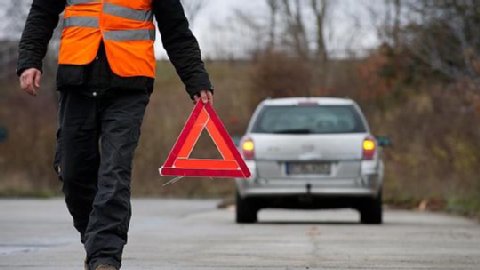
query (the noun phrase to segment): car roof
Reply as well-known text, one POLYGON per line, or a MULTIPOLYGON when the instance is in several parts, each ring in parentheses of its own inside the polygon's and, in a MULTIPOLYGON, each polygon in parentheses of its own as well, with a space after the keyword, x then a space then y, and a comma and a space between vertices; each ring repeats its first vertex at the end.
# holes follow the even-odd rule
POLYGON ((320 105, 354 105, 355 103, 353 100, 346 98, 320 97, 294 97, 290 98, 281 98, 267 99, 263 101, 263 105, 276 106, 280 106, 297 105, 300 103, 316 103, 320 105))

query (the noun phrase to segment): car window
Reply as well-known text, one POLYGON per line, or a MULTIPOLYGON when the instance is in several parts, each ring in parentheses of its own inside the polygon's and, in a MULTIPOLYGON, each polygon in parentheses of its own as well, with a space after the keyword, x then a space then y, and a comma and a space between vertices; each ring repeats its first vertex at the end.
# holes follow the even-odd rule
POLYGON ((361 133, 366 132, 366 128, 363 123, 358 111, 351 105, 338 105, 332 106, 312 105, 302 106, 265 106, 261 111, 253 128, 252 132, 257 133, 288 134, 324 134, 347 133, 361 133))

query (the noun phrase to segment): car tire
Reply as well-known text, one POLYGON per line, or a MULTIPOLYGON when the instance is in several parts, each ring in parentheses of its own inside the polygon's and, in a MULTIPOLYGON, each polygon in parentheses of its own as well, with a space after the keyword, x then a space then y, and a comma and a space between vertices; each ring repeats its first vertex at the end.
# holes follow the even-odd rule
POLYGON ((361 219, 361 223, 364 224, 370 224, 375 225, 382 224, 383 222, 383 210, 382 197, 382 193, 380 192, 378 196, 375 198, 366 200, 360 210, 361 219))
POLYGON ((241 197, 238 191, 237 190, 236 197, 236 223, 241 224, 252 224, 257 222, 257 214, 259 209, 257 207, 252 199, 244 198, 246 199, 242 198, 241 197))

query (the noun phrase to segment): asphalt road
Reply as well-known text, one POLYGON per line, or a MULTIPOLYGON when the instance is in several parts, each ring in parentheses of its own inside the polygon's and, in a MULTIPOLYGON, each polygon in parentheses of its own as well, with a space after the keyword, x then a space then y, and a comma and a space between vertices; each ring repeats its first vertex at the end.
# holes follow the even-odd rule
MULTIPOLYGON (((255 225, 234 225, 232 209, 216 209, 216 201, 148 200, 135 200, 129 245, 125 248, 123 269, 139 270, 150 269, 220 270, 259 269, 263 270, 296 269, 480 269, 480 225, 466 219, 446 215, 403 211, 386 211, 386 225, 378 226, 358 225, 358 213, 349 210, 333 211, 299 211, 265 210, 260 213, 260 223, 255 225)), ((0 269, 82 269, 83 251, 62 200, 0 200, 0 269)))

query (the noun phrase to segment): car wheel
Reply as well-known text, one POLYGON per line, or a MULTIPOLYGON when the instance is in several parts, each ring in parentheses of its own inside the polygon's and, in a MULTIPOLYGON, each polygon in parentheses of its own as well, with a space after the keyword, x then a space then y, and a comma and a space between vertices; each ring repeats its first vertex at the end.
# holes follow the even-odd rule
POLYGON ((361 219, 361 223, 364 224, 382 224, 383 222, 383 212, 382 197, 382 193, 380 192, 376 199, 369 199, 365 201, 360 210, 361 219))
POLYGON ((257 214, 259 209, 256 207, 253 200, 245 198, 245 199, 241 198, 241 197, 238 191, 236 194, 236 223, 241 224, 249 224, 256 223, 257 221, 257 214))

